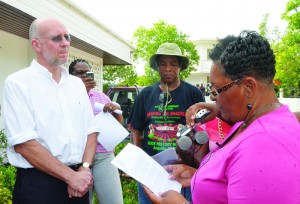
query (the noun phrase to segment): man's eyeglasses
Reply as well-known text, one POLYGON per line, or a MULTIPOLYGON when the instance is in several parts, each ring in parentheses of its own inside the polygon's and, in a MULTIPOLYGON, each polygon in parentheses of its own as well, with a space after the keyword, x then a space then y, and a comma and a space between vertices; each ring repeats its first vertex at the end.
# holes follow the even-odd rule
POLYGON ((45 37, 35 38, 38 39, 42 39, 47 38, 54 42, 55 42, 59 43, 63 41, 63 37, 66 41, 70 42, 71 40, 71 36, 68 34, 66 34, 64 35, 51 36, 45 37))
POLYGON ((213 90, 210 91, 210 95, 214 98, 218 96, 223 92, 224 92, 229 89, 235 84, 237 83, 242 79, 238 79, 236 80, 235 80, 227 84, 220 88, 213 90))
POLYGON ((159 100, 161 103, 159 106, 159 111, 164 113, 162 114, 165 116, 166 116, 166 112, 167 106, 171 103, 172 99, 171 95, 168 91, 168 88, 166 93, 164 92, 162 92, 159 96, 159 100))

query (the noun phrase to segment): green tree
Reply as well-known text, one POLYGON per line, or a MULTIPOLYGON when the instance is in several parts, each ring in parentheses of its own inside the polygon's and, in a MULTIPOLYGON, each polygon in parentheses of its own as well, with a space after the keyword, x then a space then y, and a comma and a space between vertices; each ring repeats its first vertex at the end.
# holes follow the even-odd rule
POLYGON ((133 65, 108 65, 103 67, 103 75, 104 85, 103 90, 106 90, 109 86, 114 84, 117 83, 121 85, 132 85, 136 84, 137 78, 137 74, 135 70, 133 65))
MULTIPOLYGON (((153 27, 148 29, 142 26, 135 31, 133 38, 133 43, 136 48, 134 52, 134 61, 139 61, 137 60, 149 62, 148 61, 152 55, 155 54, 159 46, 163 43, 168 42, 172 42, 177 43, 182 50, 183 55, 187 56, 190 60, 189 68, 180 73, 180 78, 183 79, 187 78, 191 72, 196 70, 195 66, 198 65, 200 58, 194 44, 189 40, 189 36, 178 31, 174 25, 170 25, 162 20, 153 24, 153 27)), ((137 81, 139 85, 143 85, 145 86, 150 85, 155 82, 159 81, 159 74, 155 71, 150 68, 149 63, 146 63, 144 68, 145 70, 145 76, 138 77, 137 81)))
POLYGON ((260 24, 259 27, 259 33, 263 36, 267 38, 268 38, 268 29, 269 31, 268 26, 269 13, 268 13, 264 15, 263 20, 260 24))
POLYGON ((288 28, 291 30, 299 30, 300 28, 300 15, 299 11, 300 7, 300 0, 290 0, 286 5, 286 9, 284 13, 282 14, 282 18, 288 21, 288 28))
POLYGON ((291 92, 294 92, 294 95, 299 94, 300 84, 300 15, 299 11, 300 7, 300 0, 291 0, 287 2, 285 11, 282 15, 282 19, 286 20, 288 24, 287 28, 280 41, 274 45, 274 49, 276 57, 276 65, 277 71, 276 78, 281 82, 281 86, 287 90, 286 94, 291 95, 291 92))
POLYGON ((268 13, 263 16, 263 21, 260 23, 259 28, 259 33, 263 36, 267 38, 271 44, 272 45, 276 44, 277 42, 281 40, 282 36, 282 34, 279 30, 278 27, 273 27, 275 28, 270 29, 268 23, 269 17, 269 13, 268 13))

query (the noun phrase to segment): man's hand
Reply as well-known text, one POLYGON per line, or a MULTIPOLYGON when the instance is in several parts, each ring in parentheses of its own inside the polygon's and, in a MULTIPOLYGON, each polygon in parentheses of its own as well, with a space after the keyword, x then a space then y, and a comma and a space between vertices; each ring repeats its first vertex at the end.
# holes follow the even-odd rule
POLYGON ((84 194, 83 195, 74 189, 69 186, 68 185, 67 189, 69 197, 69 198, 76 197, 82 197, 84 194))
POLYGON ((77 172, 74 172, 74 174, 71 178, 71 179, 68 183, 68 189, 69 197, 81 197, 87 193, 92 186, 93 184, 93 178, 91 173, 88 169, 86 170, 81 170, 77 172))
POLYGON ((184 164, 178 164, 174 165, 168 165, 163 167, 167 170, 166 171, 170 173, 169 179, 177 181, 183 185, 181 186, 185 188, 190 186, 190 183, 191 179, 197 170, 197 169, 194 168, 184 164))
POLYGON ((148 197, 152 202, 154 204, 181 204, 185 202, 186 200, 181 194, 173 190, 168 191, 163 193, 159 196, 155 195, 149 188, 143 185, 143 188, 145 192, 148 197))

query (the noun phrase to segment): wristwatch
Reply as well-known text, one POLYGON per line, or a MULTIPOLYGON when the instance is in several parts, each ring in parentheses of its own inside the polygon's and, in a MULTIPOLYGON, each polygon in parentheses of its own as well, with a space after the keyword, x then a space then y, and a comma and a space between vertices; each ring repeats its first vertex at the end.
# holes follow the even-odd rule
POLYGON ((87 162, 85 162, 81 165, 85 168, 91 168, 92 166, 87 162))

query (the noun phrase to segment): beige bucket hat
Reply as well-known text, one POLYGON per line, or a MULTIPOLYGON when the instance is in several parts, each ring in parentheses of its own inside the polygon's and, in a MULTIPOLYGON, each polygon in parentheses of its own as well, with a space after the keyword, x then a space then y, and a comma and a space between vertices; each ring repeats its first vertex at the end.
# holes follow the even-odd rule
POLYGON ((158 71, 158 69, 156 61, 157 56, 162 55, 175 56, 180 57, 182 62, 181 65, 181 71, 185 70, 188 66, 189 62, 189 60, 187 57, 183 56, 181 50, 177 44, 175 43, 167 43, 169 42, 161 44, 157 50, 156 54, 155 54, 151 56, 149 61, 150 67, 157 71, 158 71))

